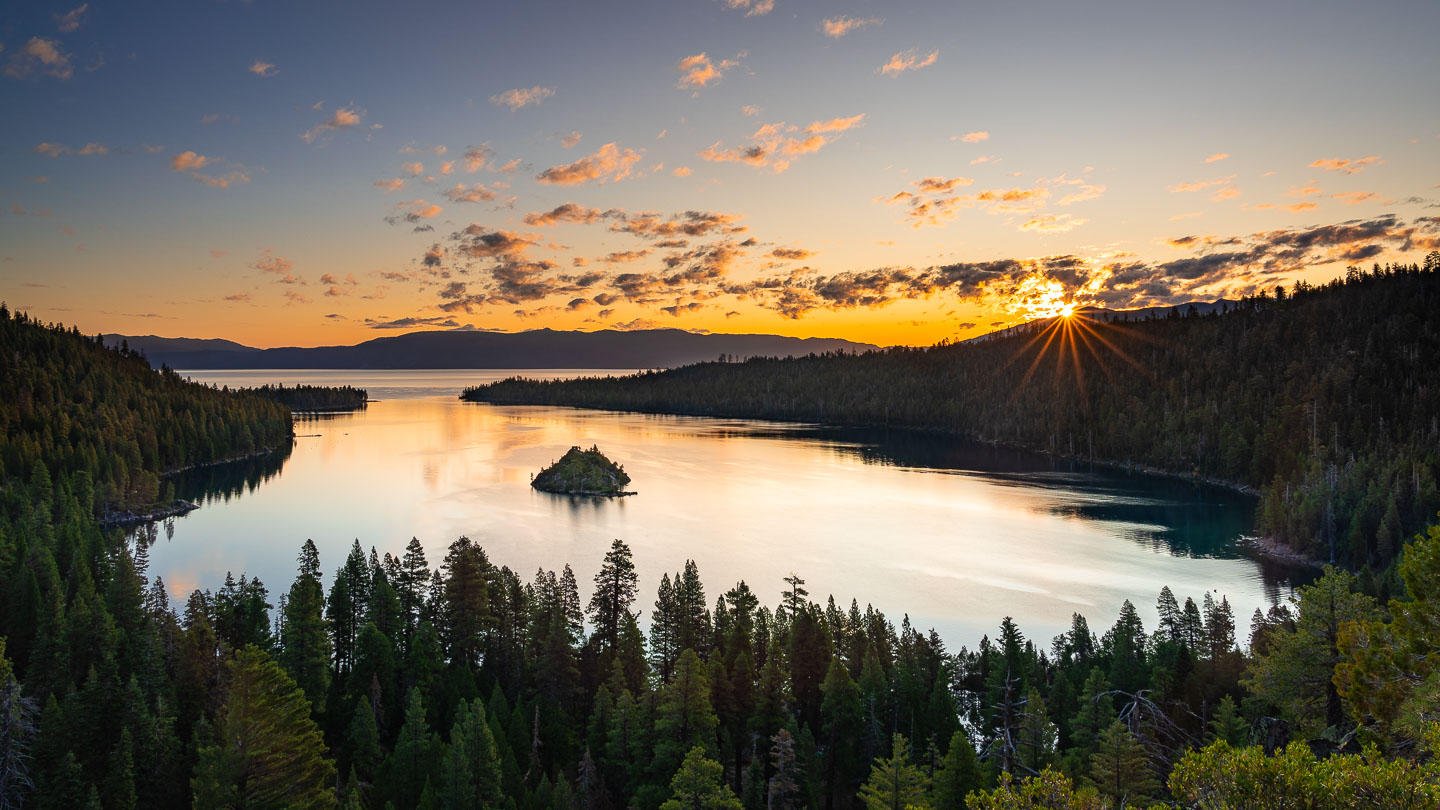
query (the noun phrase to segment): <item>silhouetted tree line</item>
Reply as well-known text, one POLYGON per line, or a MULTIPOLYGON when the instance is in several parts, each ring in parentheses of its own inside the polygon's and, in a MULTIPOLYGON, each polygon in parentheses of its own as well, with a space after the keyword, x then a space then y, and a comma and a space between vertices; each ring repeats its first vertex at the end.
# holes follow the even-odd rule
MULTIPOLYGON (((931 347, 710 363, 624 377, 550 381, 514 378, 465 390, 462 399, 500 403, 553 404, 649 412, 791 420, 938 431, 1093 460, 1136 465, 1222 481, 1259 491, 1259 530, 1300 552, 1358 570, 1385 572, 1397 556, 1402 540, 1420 529, 1440 504, 1440 252, 1431 252, 1422 265, 1376 265, 1369 273, 1352 267, 1344 277, 1316 287, 1299 281, 1289 290, 1277 287, 1203 315, 1192 309, 1134 320, 1112 314, 1041 322, 997 337, 931 347)), ((1391 576, 1367 575, 1367 586, 1381 592, 1395 584, 1391 576)))
POLYGON ((350 410, 364 408, 368 401, 368 394, 365 389, 348 386, 319 386, 299 384, 293 386, 267 385, 238 390, 242 393, 250 393, 282 404, 294 411, 317 411, 350 410))

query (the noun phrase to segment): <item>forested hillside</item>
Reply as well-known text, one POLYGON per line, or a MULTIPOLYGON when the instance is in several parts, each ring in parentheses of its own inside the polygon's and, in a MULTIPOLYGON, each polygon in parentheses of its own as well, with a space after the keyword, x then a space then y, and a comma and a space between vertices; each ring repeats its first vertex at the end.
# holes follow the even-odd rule
POLYGON ((329 577, 312 542, 300 543, 296 578, 281 595, 243 574, 172 607, 165 584, 147 572, 147 551, 95 522, 97 482, 127 481, 68 458, 109 458, 104 448, 156 443, 134 466, 152 473, 257 448, 256 436, 289 440, 275 405, 181 382, 74 333, 3 314, 7 442, 35 453, 5 456, 4 509, 0 530, 0 808, 407 808, 841 810, 1147 806, 1248 807, 1285 795, 1305 807, 1440 806, 1435 651, 1440 644, 1440 527, 1404 549, 1399 571, 1407 597, 1384 606, 1358 590, 1356 576, 1331 569, 1293 603, 1254 617, 1248 652, 1236 643, 1236 618, 1225 600, 1159 591, 1159 626, 1146 629, 1128 602, 1111 628, 1097 634, 1082 616, 1048 645, 1004 618, 995 637, 956 652, 937 636, 853 601, 813 600, 799 574, 780 582, 707 589, 694 562, 661 580, 653 600, 641 597, 630 548, 616 539, 584 598, 569 565, 524 579, 465 537, 452 542, 436 566, 417 539, 398 557, 355 546, 329 577), (224 435, 186 434, 192 421, 224 435), (108 444, 91 446, 87 418, 108 444))
POLYGON ((1422 528, 1440 505, 1440 253, 1431 253, 1422 265, 1375 266, 1315 288, 1304 283, 1263 293, 1206 315, 1183 312, 1136 321, 1059 318, 998 339, 919 349, 711 363, 626 377, 544 382, 512 379, 465 391, 463 399, 500 403, 555 404, 639 411, 795 420, 935 430, 1107 462, 1134 464, 1225 481, 1260 491, 1260 531, 1302 553, 1357 569, 1390 567, 1404 538, 1422 528))
POLYGON ((161 477, 171 471, 288 445, 293 432, 288 408, 258 396, 239 395, 188 382, 172 371, 152 371, 144 357, 124 347, 108 350, 101 341, 58 326, 46 326, 0 305, 0 473, 5 481, 6 515, 18 514, 14 499, 24 494, 18 487, 29 483, 54 492, 56 508, 63 509, 71 495, 78 497, 82 511, 99 513, 110 507, 145 506, 160 497, 161 477))

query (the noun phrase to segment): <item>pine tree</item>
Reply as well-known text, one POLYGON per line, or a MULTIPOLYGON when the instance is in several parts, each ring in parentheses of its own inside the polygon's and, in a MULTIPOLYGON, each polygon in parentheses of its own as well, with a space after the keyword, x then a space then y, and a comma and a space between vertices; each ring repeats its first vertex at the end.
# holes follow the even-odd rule
POLYGON ((595 628, 594 638, 601 644, 601 650, 612 651, 618 645, 620 631, 624 620, 636 598, 638 577, 635 571, 630 548, 621 540, 615 539, 610 550, 605 556, 600 569, 594 579, 595 589, 588 606, 591 620, 595 628))
POLYGON ((1017 733, 1017 763, 1026 773, 1037 774, 1053 763, 1058 731, 1049 719, 1046 706, 1038 690, 1032 688, 1026 697, 1017 733))
POLYGON ((322 612, 324 605, 323 592, 319 577, 319 556, 313 541, 307 539, 301 550, 299 574, 292 586, 284 605, 281 641, 280 663, 306 694, 317 716, 322 712, 330 677, 330 642, 322 612))
POLYGON ((407 640, 412 637, 423 617, 426 588, 430 577, 430 571, 424 549, 416 537, 412 537, 407 546, 401 562, 399 575, 394 583, 405 622, 407 640))
POLYGON ((137 805, 132 737, 128 728, 122 728, 120 740, 110 757, 109 768, 104 781, 104 798, 106 810, 133 810, 137 805))
POLYGON ((654 728, 654 767, 656 775, 663 780, 665 774, 672 773, 689 750, 698 746, 707 756, 714 757, 717 751, 716 738, 718 719, 710 703, 710 690, 706 668, 695 651, 687 649, 679 657, 672 680, 659 691, 654 728))
POLYGON ((463 536, 450 545, 442 567, 445 574, 443 581, 443 612, 450 657, 472 668, 478 667, 483 649, 483 634, 493 621, 489 609, 490 600, 487 575, 490 566, 483 551, 467 537, 463 536))
POLYGON ((200 751, 193 783, 198 806, 222 806, 201 804, 201 796, 230 796, 248 810, 333 808, 335 771, 333 762, 324 758, 325 747, 319 730, 310 717, 310 703, 294 681, 264 652, 252 646, 240 650, 227 667, 228 695, 217 721, 215 743, 200 751))
POLYGON ((1091 670, 1083 686, 1076 714, 1071 723, 1070 734, 1072 748, 1087 759, 1097 737, 1115 718, 1115 710, 1108 681, 1103 670, 1098 667, 1091 670))
POLYGON ((892 755, 888 758, 879 758, 873 764, 869 778, 860 789, 860 797, 868 810, 906 810, 910 808, 929 808, 929 781, 922 770, 911 763, 909 743, 903 735, 895 734, 892 741, 892 755))
POLYGON ((442 806, 450 810, 467 810, 474 807, 494 807, 502 802, 501 776, 495 744, 486 717, 485 705, 481 700, 460 703, 442 769, 437 793, 442 806))
POLYGON ((660 806, 661 810, 741 810, 742 805, 728 786, 722 784, 723 769, 720 764, 707 756, 704 748, 697 745, 689 750, 670 782, 671 797, 660 806))
POLYGON ((1336 686, 1335 669, 1343 660, 1340 645, 1341 628, 1348 622, 1370 622, 1379 620, 1383 612, 1371 597, 1358 592, 1358 579, 1352 574, 1328 567, 1313 584, 1298 587, 1294 602, 1297 614, 1293 631, 1277 628, 1267 634, 1267 650, 1256 654, 1246 674, 1243 684, 1256 695, 1274 703, 1292 724, 1298 737, 1306 739, 1318 738, 1327 727, 1339 727, 1345 720, 1340 694, 1336 686))
POLYGON ((931 804, 936 810, 962 810, 966 807, 965 796, 981 787, 983 778, 975 750, 964 731, 956 731, 951 737, 946 755, 932 779, 931 804))
POLYGON ((421 793, 430 787, 429 776, 435 770, 436 749, 426 719, 426 709, 419 690, 412 688, 409 693, 403 723, 393 750, 385 760, 377 784, 379 796, 397 807, 413 807, 421 803, 421 793))
POLYGON ((822 688, 824 696, 821 709, 825 746, 824 766, 827 795, 849 795, 864 775, 864 762, 858 758, 859 748, 856 744, 863 731, 863 713, 860 689, 839 657, 833 657, 822 688))
POLYGON ((1101 794, 1113 800, 1117 807, 1123 807, 1129 802, 1145 799, 1159 787, 1143 746, 1118 719, 1110 724, 1097 740, 1095 753, 1090 758, 1092 781, 1101 794))
POLYGON ((791 810, 800 804, 801 794, 801 777, 795 751, 795 741, 787 729, 781 729, 771 738, 770 761, 772 775, 767 786, 768 803, 767 810, 791 810))
POLYGON ((1233 746, 1242 747, 1249 743, 1251 725, 1240 714, 1231 695, 1225 695, 1221 700, 1209 725, 1210 737, 1211 741, 1223 741, 1233 746))
POLYGON ((357 702, 353 718, 346 736, 345 752, 348 758, 349 770, 353 771, 357 777, 367 784, 373 782, 383 757, 374 710, 368 696, 362 696, 357 702))

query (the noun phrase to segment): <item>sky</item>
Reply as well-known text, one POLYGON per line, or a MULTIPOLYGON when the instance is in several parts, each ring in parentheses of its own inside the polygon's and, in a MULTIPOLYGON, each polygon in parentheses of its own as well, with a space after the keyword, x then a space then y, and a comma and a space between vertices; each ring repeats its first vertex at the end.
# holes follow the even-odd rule
POLYGON ((666 0, 662 2, 113 2, 9 3, 0 24, 0 298, 41 318, 99 332, 230 339, 255 346, 344 344, 421 329, 678 329, 838 337, 890 346, 962 339, 1078 304, 1123 308, 1216 298, 1338 276, 1351 264, 1420 260, 1440 245, 1440 2, 802 2, 798 0, 666 0))

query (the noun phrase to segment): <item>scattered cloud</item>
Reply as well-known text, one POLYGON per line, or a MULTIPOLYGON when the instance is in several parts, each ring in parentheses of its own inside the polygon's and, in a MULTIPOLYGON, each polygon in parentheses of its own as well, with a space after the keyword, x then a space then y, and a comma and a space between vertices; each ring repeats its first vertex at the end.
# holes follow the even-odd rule
POLYGON ((1212 163, 1227 159, 1230 155, 1227 153, 1216 153, 1205 158, 1204 163, 1212 163))
POLYGON ((272 249, 266 249, 258 259, 251 263, 251 267, 262 272, 284 276, 290 276, 294 266, 291 260, 275 255, 272 249))
POLYGON ((672 170, 672 174, 677 177, 682 177, 680 178, 688 177, 692 174, 692 170, 688 167, 681 166, 683 167, 678 167, 672 170))
POLYGON ((881 66, 879 70, 883 75, 895 76, 908 71, 918 70, 935 64, 938 58, 938 50, 932 51, 928 55, 921 56, 916 48, 894 54, 888 62, 881 66))
POLYGON ((1080 184, 1078 190, 1061 198, 1057 203, 1062 206, 1097 199, 1103 195, 1106 190, 1106 186, 1102 185, 1080 184))
POLYGON ((426 147, 409 144, 399 149, 402 154, 433 154, 437 156, 444 156, 448 151, 446 145, 435 145, 426 147))
POLYGON ((771 251, 768 255, 774 258, 787 261, 796 260, 804 260, 809 258, 815 254, 813 252, 800 248, 793 248, 777 247, 771 251))
POLYGON ((432 204, 422 199, 399 202, 394 205, 399 213, 385 217, 389 224, 409 223, 416 223, 423 219, 433 218, 441 213, 443 209, 438 205, 432 204))
POLYGON ((1307 165, 1312 168, 1318 168, 1329 171, 1336 171, 1346 174, 1355 174, 1370 166, 1383 163, 1382 159, 1374 155, 1357 159, 1340 159, 1334 158, 1318 159, 1307 165))
POLYGON ((639 250, 619 251, 610 253, 597 260, 606 263, 631 263, 642 259, 650 255, 650 250, 646 249, 639 250))
POLYGON ((644 150, 637 151, 629 149, 620 150, 614 142, 603 145, 597 152, 569 164, 552 166, 535 177, 541 183, 561 185, 571 185, 594 181, 602 183, 622 180, 630 175, 634 166, 642 159, 644 150))
POLYGON ((1207 188, 1219 186, 1225 186, 1234 182, 1235 174, 1230 176, 1211 180, 1198 181, 1185 183, 1180 183, 1169 187, 1167 190, 1173 193, 1181 193, 1201 191, 1207 188))
POLYGON ((478 181, 468 186, 462 183, 441 193, 450 201, 454 203, 475 202, 484 202, 496 200, 496 192, 478 181))
POLYGON ((193 151, 187 151, 174 155, 171 159, 172 171, 186 174, 198 182, 214 188, 227 188, 231 186, 250 182, 250 176, 242 167, 223 160, 200 155, 193 151), (224 173, 216 174, 205 174, 199 171, 203 168, 212 170, 221 169, 224 173))
POLYGON ((582 137, 582 133, 578 131, 573 131, 561 137, 561 143, 563 148, 571 148, 578 144, 582 137))
POLYGON ((965 143, 978 143, 989 139, 990 135, 988 131, 981 130, 979 131, 972 131, 960 136, 952 136, 965 143))
POLYGON ((478 146, 471 146, 467 148, 463 156, 467 173, 474 173, 485 167, 494 156, 494 151, 487 142, 478 146))
POLYGON ((736 59, 722 59, 718 63, 711 60, 705 52, 683 58, 675 68, 682 74, 677 86, 683 89, 691 89, 696 92, 716 82, 728 71, 739 65, 738 59, 744 56, 740 54, 736 59))
POLYGON ((780 122, 763 125, 750 136, 751 144, 747 146, 737 146, 725 149, 718 141, 698 154, 702 159, 713 162, 739 162, 758 167, 768 167, 777 173, 784 172, 797 157, 817 151, 834 140, 840 134, 861 124, 867 115, 862 113, 854 116, 814 122, 803 129, 780 122))
POLYGON ((804 128, 802 132, 807 134, 843 132, 861 125, 866 116, 865 112, 846 118, 837 118, 826 121, 817 121, 804 128))
POLYGON ((24 78, 36 73, 62 79, 69 79, 74 74, 70 55, 60 50, 60 43, 56 40, 40 37, 32 37, 21 49, 12 54, 5 68, 5 75, 14 78, 24 78))
POLYGON ((562 223, 589 224, 608 217, 624 215, 617 209, 606 211, 582 206, 572 202, 566 202, 549 211, 528 213, 522 218, 525 223, 534 227, 544 227, 562 223))
POLYGON ((172 157, 171 162, 173 171, 181 172, 201 168, 207 165, 209 159, 192 151, 186 151, 172 157))
POLYGON ((313 143, 329 133, 352 128, 360 124, 366 112, 349 106, 336 109, 330 118, 302 134, 301 139, 308 144, 313 143))
POLYGON ((1074 218, 1069 214, 1062 214, 1058 215, 1048 215, 1035 218, 1024 223, 1020 226, 1020 230, 1027 230, 1041 232, 1068 232, 1074 228, 1085 224, 1088 220, 1074 218))
POLYGON ((763 16, 773 10, 776 0, 723 0, 730 9, 745 10, 744 17, 763 16))
POLYGON ((257 76, 262 77, 272 77, 277 73, 275 64, 257 58, 248 68, 248 71, 257 76))
POLYGON ((88 3, 80 6, 62 15, 56 16, 57 28, 61 33, 70 33, 76 31, 84 21, 85 16, 88 9, 88 3))
POLYGON ((883 24, 883 18, 857 18, 842 15, 837 17, 826 18, 821 21, 821 29, 826 36, 837 39, 841 38, 851 32, 859 29, 883 24))
POLYGON ((461 323, 450 317, 415 317, 411 316, 394 319, 376 318, 367 318, 363 321, 370 329, 398 329, 430 326, 450 328, 459 328, 461 323))
POLYGON ((405 180, 399 177, 388 179, 375 181, 373 185, 387 192, 398 190, 404 186, 405 180))
POLYGON ((495 105, 508 107, 513 111, 518 110, 524 107, 538 104, 555 95, 555 88, 535 86, 528 88, 518 88, 509 90, 490 97, 490 102, 495 105))
POLYGON ((1356 204, 1373 200, 1377 200, 1382 197, 1378 194, 1373 192, 1359 191, 1351 191, 1331 195, 1335 199, 1341 200, 1347 204, 1356 204))

